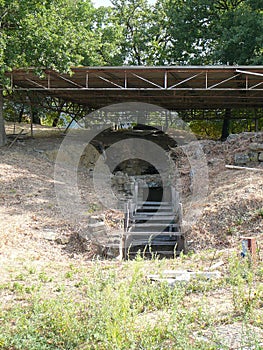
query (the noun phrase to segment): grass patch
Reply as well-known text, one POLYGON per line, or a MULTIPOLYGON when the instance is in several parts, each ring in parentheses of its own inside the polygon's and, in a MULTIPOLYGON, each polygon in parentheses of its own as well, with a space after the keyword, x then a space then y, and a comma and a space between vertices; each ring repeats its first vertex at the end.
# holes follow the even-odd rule
MULTIPOLYGON (((19 301, 0 311, 0 349, 32 349, 36 350, 51 349, 78 349, 82 350, 97 349, 137 349, 193 349, 218 349, 218 345, 200 336, 203 331, 215 328, 219 324, 226 322, 226 314, 215 313, 209 303, 212 292, 229 293, 233 312, 229 309, 228 321, 241 321, 248 325, 256 321, 258 327, 262 328, 262 317, 260 313, 262 298, 261 275, 256 272, 262 270, 262 265, 252 266, 249 260, 232 255, 226 265, 227 272, 221 280, 209 281, 198 279, 188 283, 176 284, 172 289, 166 282, 154 283, 146 278, 148 271, 158 272, 165 268, 180 264, 180 259, 172 261, 145 261, 141 260, 119 263, 94 262, 90 268, 76 267, 72 265, 57 271, 57 278, 48 270, 37 273, 28 269, 29 274, 17 274, 18 279, 0 292, 10 292, 15 297, 19 297, 19 301)), ((197 255, 183 260, 196 268, 201 267, 197 255)), ((251 345, 258 346, 252 340, 251 345)))

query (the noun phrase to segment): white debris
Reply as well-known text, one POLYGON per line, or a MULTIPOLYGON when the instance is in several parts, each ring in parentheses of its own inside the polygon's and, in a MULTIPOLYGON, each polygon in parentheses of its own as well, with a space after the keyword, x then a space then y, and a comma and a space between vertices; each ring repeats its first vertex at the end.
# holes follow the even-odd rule
POLYGON ((221 273, 218 271, 209 272, 205 271, 198 271, 178 270, 165 270, 159 275, 150 275, 146 276, 152 281, 161 282, 167 282, 169 286, 173 286, 176 282, 188 282, 194 279, 205 279, 209 280, 214 279, 218 279, 221 277, 221 273))

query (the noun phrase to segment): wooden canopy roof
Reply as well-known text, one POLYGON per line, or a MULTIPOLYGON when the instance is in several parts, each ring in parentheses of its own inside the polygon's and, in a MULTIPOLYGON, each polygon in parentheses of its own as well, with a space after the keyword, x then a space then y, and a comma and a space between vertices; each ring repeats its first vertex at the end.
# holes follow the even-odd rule
POLYGON ((233 108, 258 108, 263 107, 263 66, 169 66, 157 67, 135 66, 124 66, 120 67, 78 67, 72 68, 72 74, 61 74, 53 70, 43 70, 44 75, 37 75, 34 69, 17 69, 7 74, 11 80, 13 91, 34 91, 39 93, 56 97, 79 104, 84 105, 93 110, 116 103, 137 101, 155 104, 170 110, 181 110, 194 108, 198 109, 233 108))

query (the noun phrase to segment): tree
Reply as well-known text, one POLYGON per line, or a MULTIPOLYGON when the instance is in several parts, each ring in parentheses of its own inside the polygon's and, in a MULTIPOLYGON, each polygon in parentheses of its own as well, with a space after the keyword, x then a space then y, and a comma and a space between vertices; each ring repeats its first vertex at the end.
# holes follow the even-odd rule
POLYGON ((84 42, 83 43, 83 52, 82 54, 84 58, 82 62, 83 66, 94 65, 107 65, 114 66, 123 64, 123 57, 121 48, 121 44, 123 39, 123 29, 119 23, 119 21, 115 14, 113 7, 103 7, 103 6, 96 9, 91 29, 93 37, 95 43, 94 47, 94 51, 92 54, 92 62, 90 56, 86 49, 89 45, 85 41, 90 41, 89 37, 86 37, 84 42))
POLYGON ((148 4, 147 0, 111 0, 113 5, 115 18, 118 24, 121 28, 122 37, 120 42, 121 56, 123 64, 136 65, 140 65, 151 64, 151 53, 152 49, 151 44, 153 40, 153 34, 151 30, 153 26, 153 8, 148 4))
MULTIPOLYGON (((262 0, 183 0, 159 0, 155 6, 164 14, 160 21, 164 31, 168 42, 165 55, 168 64, 262 64, 263 30, 262 0)), ((159 22, 155 25, 159 26, 159 22)))
MULTIPOLYGON (((30 0, 26 1, 12 0, 0 0, 0 77, 3 88, 7 83, 4 77, 4 73, 15 68, 34 66, 40 73, 43 68, 50 68, 55 69, 61 72, 69 72, 71 66, 79 65, 83 62, 90 65, 97 64, 101 61, 97 50, 97 38, 94 34, 94 26, 96 26, 96 11, 90 0, 85 1, 81 0, 71 1, 73 0, 30 0)), ((4 123, 2 113, 0 116, 0 146, 4 144, 6 140, 4 133, 4 123)))
POLYGON ((160 18, 156 25, 157 29, 160 25, 164 32, 163 36, 166 42, 165 51, 160 57, 164 57, 167 64, 179 65, 192 64, 208 64, 210 59, 211 43, 209 32, 209 25, 212 19, 211 4, 211 0, 158 0, 155 6, 158 12, 163 15, 158 17, 160 18))
MULTIPOLYGON (((216 62, 233 65, 236 64, 262 64, 263 62, 262 53, 261 55, 263 44, 263 27, 262 2, 240 0, 216 0, 214 4, 215 13, 214 17, 214 21, 211 26, 214 37, 213 39, 214 43, 213 61, 216 62)), ((223 122, 221 139, 224 140, 228 137, 232 112, 230 108, 226 108, 223 122)))
POLYGON ((219 1, 220 0, 214 2, 214 21, 211 26, 213 35, 214 47, 213 61, 225 64, 239 64, 243 65, 252 64, 263 64, 262 50, 263 46, 263 24, 262 1, 239 0, 231 0, 219 1))
MULTIPOLYGON (((1 44, 2 49, 0 52, 1 72, 1 81, 4 89, 6 82, 4 75, 5 71, 10 70, 16 67, 23 67, 34 66, 39 69, 43 67, 50 68, 68 69, 71 63, 76 56, 72 56, 71 47, 66 49, 67 44, 66 37, 69 41, 69 35, 67 22, 63 23, 63 14, 60 19, 58 13, 55 9, 55 4, 50 0, 45 1, 31 0, 27 1, 9 0, 2 0, 0 3, 0 16, 1 20, 0 24, 1 44), (67 33, 63 36, 63 29, 67 33)), ((0 146, 4 145, 6 140, 4 133, 4 125, 3 116, 1 112, 0 119, 1 130, 0 128, 0 146)), ((63 12, 64 6, 61 6, 63 12)))
MULTIPOLYGON (((263 64, 263 0, 159 0, 156 5, 162 12, 164 16, 161 20, 161 24, 166 34, 168 45, 166 45, 164 56, 168 64, 223 64, 236 65, 263 64)), ((225 111, 224 121, 222 128, 222 140, 228 136, 231 116, 231 110, 230 108, 225 111)))

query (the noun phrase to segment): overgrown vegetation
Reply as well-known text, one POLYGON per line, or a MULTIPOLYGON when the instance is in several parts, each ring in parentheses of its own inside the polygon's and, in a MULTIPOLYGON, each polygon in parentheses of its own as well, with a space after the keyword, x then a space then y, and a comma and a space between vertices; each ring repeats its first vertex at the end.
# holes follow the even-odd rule
MULTIPOLYGON (((209 139, 219 140, 222 135, 223 122, 222 113, 218 113, 218 111, 196 111, 195 115, 191 119, 191 114, 187 112, 182 113, 182 118, 188 122, 191 129, 195 134, 205 138, 211 138, 209 139)), ((251 132, 263 129, 263 118, 259 116, 261 115, 262 111, 258 110, 236 110, 232 109, 232 118, 229 122, 228 132, 232 134, 235 134, 243 132, 251 132)))
MULTIPOLYGON (((141 259, 121 263, 94 261, 91 267, 79 267, 73 264, 58 270, 51 265, 44 270, 38 271, 27 262, 12 278, 12 282, 1 284, 2 301, 6 299, 8 303, 3 303, 0 315, 0 349, 9 349, 127 349, 218 349, 219 343, 221 349, 227 349, 223 339, 216 335, 216 327, 222 324, 231 324, 237 321, 243 323, 244 333, 251 332, 249 327, 253 325, 263 329, 263 316, 261 311, 263 291, 262 285, 263 271, 262 261, 256 266, 248 257, 243 259, 235 253, 226 260, 221 280, 208 280, 201 278, 188 282, 177 283, 173 288, 165 282, 153 283, 147 278, 147 274, 155 272, 161 274, 164 269, 186 267, 199 270, 215 261, 222 258, 221 252, 205 252, 201 255, 183 256, 175 260, 160 260, 145 261, 141 259), (220 302, 211 307, 216 299, 225 296, 226 308, 221 308, 220 302), (213 338, 208 336, 207 330, 214 330, 213 338)), ((254 334, 247 345, 260 349, 260 335, 254 334)))

